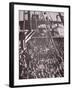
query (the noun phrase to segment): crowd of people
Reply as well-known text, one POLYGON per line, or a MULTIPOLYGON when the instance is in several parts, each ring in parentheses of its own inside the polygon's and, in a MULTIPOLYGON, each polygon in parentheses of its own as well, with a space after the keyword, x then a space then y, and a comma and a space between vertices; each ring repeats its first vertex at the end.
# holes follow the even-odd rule
POLYGON ((63 42, 62 39, 60 43, 59 41, 61 40, 58 39, 54 40, 54 41, 56 45, 56 49, 57 48, 59 52, 59 56, 58 54, 54 47, 52 42, 51 39, 45 38, 39 38, 41 37, 37 38, 39 37, 35 38, 36 37, 32 38, 28 41, 26 45, 26 49, 25 50, 21 49, 20 45, 19 48, 19 78, 22 79, 26 79, 41 78, 48 78, 63 77, 64 75, 64 56, 63 51, 64 53, 63 46, 63 42), (63 59, 60 58, 62 57, 63 59))

